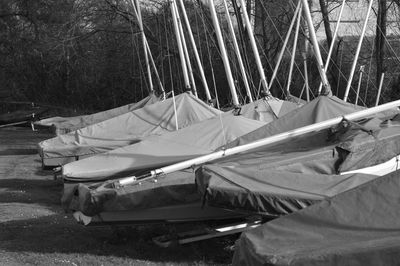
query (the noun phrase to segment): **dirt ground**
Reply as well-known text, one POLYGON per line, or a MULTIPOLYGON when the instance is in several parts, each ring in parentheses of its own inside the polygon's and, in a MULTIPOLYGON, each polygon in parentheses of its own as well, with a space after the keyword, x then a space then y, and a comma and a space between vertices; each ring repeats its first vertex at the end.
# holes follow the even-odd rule
POLYGON ((39 141, 51 137, 50 133, 44 131, 34 132, 27 128, 0 128, 0 265, 212 265, 227 264, 231 262, 234 237, 228 237, 210 240, 187 245, 168 248, 162 248, 155 245, 152 241, 153 237, 176 230, 176 226, 166 225, 152 225, 129 227, 85 227, 76 223, 70 214, 65 213, 60 204, 62 185, 61 181, 53 179, 52 171, 42 170, 39 156, 36 151, 36 146, 39 141))

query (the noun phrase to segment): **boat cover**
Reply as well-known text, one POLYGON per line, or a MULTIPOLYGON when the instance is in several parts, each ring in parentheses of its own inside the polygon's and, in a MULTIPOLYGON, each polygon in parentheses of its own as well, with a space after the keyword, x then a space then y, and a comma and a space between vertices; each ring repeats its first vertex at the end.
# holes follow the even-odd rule
POLYGON ((291 112, 287 115, 283 116, 279 119, 241 137, 227 145, 227 147, 233 147, 249 143, 266 137, 316 123, 364 109, 364 108, 344 101, 334 96, 319 96, 308 103, 291 112))
POLYGON ((233 265, 305 265, 309 266, 316 265, 398 265, 400 260, 400 210, 399 206, 400 198, 400 170, 367 182, 362 185, 325 200, 296 213, 274 220, 254 229, 244 233, 236 243, 233 261, 233 265))
POLYGON ((221 116, 215 117, 187 127, 178 131, 169 132, 159 135, 151 135, 143 138, 140 142, 107 152, 88 158, 67 164, 63 168, 63 175, 67 180, 86 181, 96 179, 112 178, 118 176, 134 174, 139 170, 152 169, 192 158, 209 153, 231 141, 241 136, 258 128, 266 123, 274 120, 297 107, 297 105, 273 98, 259 100, 241 107, 240 114, 235 111, 229 111, 221 116))
MULTIPOLYGON (((176 130, 176 126, 173 99, 170 98, 162 102, 158 102, 104 121, 39 143, 39 154, 41 155, 44 165, 61 165, 74 160, 111 150, 138 142, 144 138, 151 135, 160 135, 167 132, 176 130)), ((178 125, 180 129, 212 117, 222 112, 207 105, 200 100, 187 93, 183 93, 175 97, 178 125)))
MULTIPOLYGON (((200 200, 196 192, 196 196, 188 196, 194 191, 197 191, 194 181, 194 173, 192 169, 188 169, 167 175, 158 179, 157 183, 145 182, 139 186, 129 186, 119 189, 109 188, 108 183, 88 184, 79 184, 79 190, 77 184, 72 190, 67 191, 70 187, 65 187, 63 201, 64 207, 70 210, 77 210, 81 211, 87 215, 93 215, 104 210, 108 211, 117 210, 131 210, 135 208, 141 208, 141 204, 136 194, 138 190, 142 191, 147 190, 148 195, 153 195, 152 189, 160 187, 165 187, 162 191, 166 191, 164 182, 167 182, 170 191, 178 192, 180 193, 172 193, 174 200, 180 199, 183 203, 188 199, 195 199, 200 200), (184 182, 185 186, 179 184, 184 182), (185 191, 191 191, 187 194, 185 191)), ((158 197, 163 198, 159 189, 156 197, 149 196, 145 199, 153 204, 165 205, 166 200, 158 200, 158 197)), ((303 147, 307 148, 307 144, 303 138, 294 142, 288 143, 287 147, 293 146, 292 150, 296 151, 299 147, 303 147)), ((308 141, 312 143, 319 139, 319 147, 326 145, 326 136, 316 134, 315 138, 308 138, 308 141)), ((357 177, 357 175, 350 175, 346 184, 354 184, 354 186, 366 181, 357 177)), ((379 125, 381 121, 372 120, 369 124, 375 123, 379 125)), ((337 110, 339 116, 344 110, 337 110)), ((332 150, 329 154, 328 158, 332 157, 332 150)), ((365 166, 372 166, 366 162, 365 166)), ((282 156, 274 158, 282 159, 282 156)), ((169 192, 165 196, 170 197, 169 192)), ((341 191, 338 186, 337 192, 341 191)), ((327 165, 328 170, 331 165, 327 165)), ((151 203, 142 203, 145 205, 151 203)), ((290 150, 286 149, 289 154, 290 150)), ((291 116, 291 113, 286 114, 291 116)), ((318 146, 316 143, 314 146, 318 146)))
POLYGON ((93 114, 71 117, 60 117, 58 116, 40 120, 35 122, 35 125, 46 126, 50 126, 54 127, 57 135, 65 134, 72 131, 107 120, 108 119, 130 112, 143 107, 147 105, 152 104, 159 101, 159 97, 152 94, 146 97, 139 102, 126 105, 93 114))
POLYGON ((78 182, 85 181, 106 179, 119 176, 133 175, 139 173, 137 171, 150 170, 213 152, 216 149, 244 134, 254 130, 264 125, 266 123, 239 116, 233 115, 231 111, 219 116, 202 121, 177 131, 169 132, 159 135, 152 135, 137 143, 119 148, 111 151, 93 156, 85 159, 69 163, 62 167, 62 172, 65 180, 78 182))
POLYGON ((290 112, 299 108, 303 104, 298 104, 293 102, 281 100, 277 98, 271 97, 262 98, 257 100, 253 102, 240 107, 240 110, 236 113, 250 119, 261 121, 269 123, 285 115, 290 112))
POLYGON ((368 181, 376 177, 375 175, 360 175, 352 173, 340 175, 340 173, 364 168, 380 164, 390 160, 400 154, 400 118, 396 115, 393 119, 385 120, 378 118, 365 119, 357 123, 344 121, 334 129, 328 129, 291 139, 274 145, 258 148, 254 150, 227 158, 213 164, 204 165, 196 173, 196 182, 199 190, 207 204, 216 207, 251 211, 261 214, 274 216, 287 214, 296 211, 316 202, 332 196, 368 181))

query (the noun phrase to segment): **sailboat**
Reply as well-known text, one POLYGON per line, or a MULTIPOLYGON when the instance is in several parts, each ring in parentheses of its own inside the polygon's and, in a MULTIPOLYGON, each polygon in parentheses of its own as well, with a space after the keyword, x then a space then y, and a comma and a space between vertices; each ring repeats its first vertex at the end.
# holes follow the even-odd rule
MULTIPOLYGON (((400 182, 400 171, 395 171, 379 178, 367 182, 360 186, 324 200, 304 210, 274 220, 242 234, 236 244, 233 259, 233 265, 349 265, 396 265, 399 260, 400 242, 399 225, 399 207, 398 209, 400 182)), ((367 174, 360 174, 359 178, 366 179, 372 178, 367 174)))
MULTIPOLYGON (((67 209, 75 211, 77 219, 83 220, 87 223, 110 222, 142 222, 139 214, 144 211, 158 217, 157 221, 163 220, 163 212, 158 212, 158 209, 169 208, 177 208, 190 204, 196 206, 199 216, 209 208, 213 209, 218 208, 225 211, 219 217, 223 218, 227 209, 236 214, 264 214, 249 208, 229 205, 222 206, 216 202, 212 196, 220 197, 231 204, 237 204, 248 198, 254 197, 248 187, 244 187, 240 181, 246 182, 246 174, 257 176, 258 166, 265 161, 265 168, 271 164, 272 169, 282 167, 283 171, 275 173, 275 179, 280 180, 281 176, 290 171, 285 169, 285 163, 294 161, 299 157, 299 166, 306 155, 315 160, 324 160, 319 164, 335 174, 335 162, 340 160, 339 155, 334 153, 335 145, 346 141, 335 140, 331 145, 326 139, 327 130, 288 141, 274 147, 267 146, 263 149, 254 150, 233 158, 227 157, 224 165, 228 172, 217 172, 215 165, 206 165, 196 172, 196 183, 194 166, 206 162, 208 158, 212 158, 213 154, 208 154, 201 157, 201 161, 197 163, 196 158, 151 171, 152 175, 143 175, 143 180, 139 177, 129 179, 125 178, 103 182, 74 185, 72 190, 64 190, 63 202, 67 209), (232 195, 230 189, 222 190, 227 183, 245 194, 232 195), (236 167, 240 170, 243 163, 243 176, 234 175, 236 167), (207 203, 204 209, 200 208, 203 202, 207 203), (325 152, 326 156, 320 156, 321 152, 325 152), (231 179, 237 177, 239 181, 231 179), (252 160, 256 162, 251 164, 252 160)), ((293 121, 300 121, 302 116, 306 122, 308 117, 313 117, 311 110, 317 113, 321 113, 320 119, 339 116, 339 123, 342 115, 354 112, 357 108, 338 99, 322 96, 297 110, 291 112, 279 119, 254 131, 255 132, 266 132, 271 131, 271 139, 278 135, 275 128, 281 124, 283 128, 281 134, 285 134, 288 126, 293 121), (321 116, 324 112, 317 112, 319 108, 326 108, 325 117, 321 116)), ((336 176, 327 181, 320 176, 319 180, 320 184, 331 185, 338 184, 336 192, 354 187, 369 180, 358 179, 356 175, 336 176), (340 180, 345 184, 340 186, 340 180)), ((384 144, 390 147, 396 147, 395 143, 398 138, 400 128, 393 125, 383 132, 392 132, 392 142, 384 144)), ((237 141, 231 144, 232 148, 223 149, 217 153, 223 157, 229 155, 230 150, 250 145, 254 142, 235 147, 237 141)), ((375 161, 365 161, 364 165, 357 165, 356 169, 363 168, 375 165, 375 161)), ((379 157, 381 161, 392 159, 391 152, 387 156, 379 157)), ((301 170, 293 170, 295 175, 302 176, 301 170)), ((258 206, 261 202, 254 198, 254 205, 258 206)), ((164 221, 168 221, 173 216, 168 216, 164 221)), ((264 188, 260 180, 259 189, 264 188)), ((356 131, 362 135, 363 129, 356 131)), ((325 123, 325 119, 318 123, 325 123)), ((363 112, 371 110, 360 110, 363 112)), ((374 154, 379 155, 380 151, 374 154)), ((180 219, 184 220, 181 214, 180 219)))
POLYGON ((80 159, 141 141, 144 138, 151 135, 159 135, 165 132, 174 131, 215 116, 222 112, 206 104, 199 99, 186 92, 176 97, 167 99, 118 116, 71 132, 39 143, 39 152, 44 166, 57 166, 80 159))
POLYGON ((61 117, 59 116, 42 119, 38 121, 34 122, 34 125, 45 127, 50 127, 54 128, 56 135, 60 135, 64 134, 104 121, 135 110, 154 103, 160 100, 155 94, 150 94, 150 95, 136 103, 133 103, 96 113, 92 114, 72 117, 61 117))
POLYGON ((397 169, 397 157, 400 153, 398 145, 400 133, 397 118, 399 101, 374 108, 362 110, 358 107, 349 105, 334 97, 322 95, 309 104, 289 113, 272 124, 263 127, 235 142, 220 150, 203 156, 156 169, 139 176, 134 176, 92 184, 79 184, 67 200, 70 210, 75 210, 75 217, 86 224, 97 223, 120 222, 141 223, 148 217, 158 221, 187 221, 200 216, 208 210, 220 210, 219 219, 240 215, 248 216, 256 214, 261 216, 274 217, 295 211, 321 200, 360 185, 381 175, 397 169), (164 216, 171 209, 178 210, 183 206, 197 206, 187 217, 172 212, 164 216), (196 184, 193 179, 195 167, 214 160, 216 163, 204 165, 196 171, 196 184), (312 105, 319 106, 322 110, 307 112, 303 110, 313 110, 312 105), (366 178, 362 178, 357 173, 369 172, 366 178), (378 152, 375 147, 382 147, 378 152), (381 154, 384 149, 389 152, 381 154), (262 137, 256 136, 261 133, 262 137))

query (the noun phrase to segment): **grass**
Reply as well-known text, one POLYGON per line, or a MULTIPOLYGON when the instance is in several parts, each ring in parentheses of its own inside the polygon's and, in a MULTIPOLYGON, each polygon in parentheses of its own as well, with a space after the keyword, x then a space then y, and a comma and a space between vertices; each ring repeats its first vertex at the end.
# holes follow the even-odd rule
POLYGON ((62 183, 53 179, 52 171, 42 170, 38 155, 32 152, 35 143, 50 136, 42 133, 28 132, 21 129, 0 129, 0 139, 19 139, 12 142, 0 142, 0 265, 225 265, 231 262, 234 237, 228 237, 199 242, 187 245, 168 248, 161 248, 153 243, 152 238, 156 236, 180 230, 182 226, 172 225, 150 225, 130 227, 85 227, 76 223, 70 214, 64 212, 60 205, 62 183), (22 144, 26 137, 26 145, 22 144))

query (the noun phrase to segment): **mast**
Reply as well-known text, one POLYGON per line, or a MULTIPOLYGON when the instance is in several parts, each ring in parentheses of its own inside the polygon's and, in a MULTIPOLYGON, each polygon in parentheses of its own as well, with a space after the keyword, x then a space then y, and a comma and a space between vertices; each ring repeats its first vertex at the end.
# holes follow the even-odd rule
POLYGON ((382 72, 380 81, 377 95, 375 106, 378 106, 381 93, 384 79, 385 73, 386 72, 382 72))
POLYGON ((189 77, 191 81, 192 85, 192 89, 195 96, 196 97, 198 97, 194 78, 193 74, 193 70, 191 64, 189 55, 184 34, 180 16, 179 13, 179 11, 176 3, 175 0, 173 0, 173 4, 176 12, 177 21, 181 38, 183 49, 189 74, 189 77))
POLYGON ((364 22, 363 28, 362 31, 358 44, 356 51, 355 58, 354 58, 350 73, 350 75, 345 92, 344 99, 342 100, 347 101, 351 85, 355 70, 360 52, 363 40, 365 35, 366 29, 368 23, 370 12, 372 8, 373 0, 370 0, 368 9, 365 21, 364 22))
MULTIPOLYGON (((341 9, 340 10, 339 15, 335 29, 333 37, 329 50, 324 69, 325 73, 327 73, 329 67, 330 61, 337 35, 338 35, 338 31, 342 16, 343 10, 344 10, 345 2, 347 0, 343 0, 342 3, 341 9)), ((322 82, 321 82, 318 89, 318 94, 320 94, 322 89, 322 82)))
POLYGON ((187 71, 187 69, 185 57, 182 45, 182 41, 181 41, 179 28, 177 20, 176 13, 174 5, 174 0, 171 0, 170 4, 173 21, 174 28, 177 41, 179 55, 180 57, 181 65, 183 73, 184 81, 186 90, 190 90, 191 88, 187 71))
POLYGON ((183 16, 188 32, 189 37, 194 53, 197 64, 200 74, 202 82, 205 92, 207 100, 210 101, 211 97, 208 85, 206 79, 201 61, 198 53, 196 44, 193 35, 189 21, 187 15, 183 1, 184 0, 179 0, 183 16))
MULTIPOLYGON (((155 72, 156 77, 161 91, 163 96, 163 99, 165 99, 165 91, 160 78, 158 71, 153 58, 152 55, 147 39, 144 33, 143 31, 143 33, 145 40, 145 46, 148 52, 149 58, 152 66, 155 72)), ((131 1, 136 18, 139 20, 139 16, 136 7, 132 1, 131 1)))
MULTIPOLYGON (((150 67, 146 44, 146 39, 144 31, 144 29, 142 21, 141 10, 139 0, 135 0, 136 2, 136 9, 138 21, 139 28, 141 32, 142 42, 144 53, 146 65, 147 73, 149 82, 150 92, 151 93, 153 93, 154 88, 152 80, 150 67)), ((133 7, 134 5, 134 3, 132 2, 133 7)))
POLYGON ((291 58, 290 66, 289 70, 287 88, 287 94, 289 97, 290 93, 290 87, 291 83, 292 75, 295 59, 297 44, 300 27, 301 17, 301 12, 299 12, 298 15, 296 27, 295 32, 293 47, 291 58))
POLYGON ((246 91, 248 97, 250 102, 253 102, 253 100, 248 82, 246 73, 238 44, 236 38, 235 33, 230 16, 226 0, 223 0, 226 18, 228 22, 228 27, 231 35, 234 48, 238 61, 240 70, 242 75, 243 81, 246 91))
POLYGON ((237 95, 234 83, 228 58, 225 46, 219 24, 217 16, 214 5, 213 0, 207 0, 209 1, 209 5, 211 16, 215 30, 215 31, 220 49, 223 62, 229 86, 232 96, 233 103, 235 106, 239 106, 238 96, 237 95))
POLYGON ((244 1, 245 0, 240 0, 242 12, 243 14, 244 20, 249 37, 250 42, 255 58, 256 63, 260 77, 262 86, 263 86, 264 91, 268 94, 270 94, 269 89, 268 83, 266 79, 264 71, 259 54, 254 35, 251 25, 250 20, 246 11, 246 5, 244 1))
POLYGON ((321 78, 321 80, 323 84, 324 90, 322 93, 324 95, 330 95, 332 94, 329 82, 328 81, 326 74, 324 70, 324 66, 320 51, 318 42, 317 40, 315 31, 308 3, 308 0, 302 0, 304 13, 308 27, 308 31, 310 36, 318 66, 318 68, 321 78))
POLYGON ((361 67, 360 65, 359 74, 359 79, 357 89, 355 104, 356 106, 358 103, 359 96, 361 84, 362 82, 362 78, 365 66, 363 64, 361 67))
POLYGON ((274 69, 271 79, 269 83, 269 89, 271 89, 272 84, 275 79, 281 62, 286 49, 287 44, 290 38, 291 33, 298 14, 301 7, 301 2, 299 2, 297 6, 287 33, 282 47, 280 53, 279 52, 277 63, 274 69))

